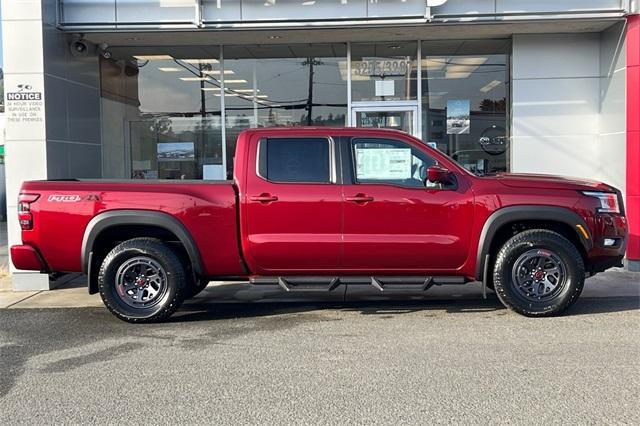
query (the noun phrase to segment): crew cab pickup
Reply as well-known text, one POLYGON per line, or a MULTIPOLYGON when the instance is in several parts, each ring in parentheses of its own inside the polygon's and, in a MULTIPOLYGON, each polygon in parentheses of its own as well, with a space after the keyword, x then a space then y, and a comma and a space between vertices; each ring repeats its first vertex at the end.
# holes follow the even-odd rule
POLYGON ((185 299, 199 293, 211 279, 241 279, 264 288, 346 298, 366 290, 380 295, 421 293, 435 285, 457 285, 476 280, 491 288, 504 305, 526 316, 546 316, 560 313, 580 296, 585 277, 621 264, 626 247, 627 226, 621 192, 606 184, 551 176, 501 173, 477 177, 440 152, 403 132, 379 129, 329 128, 269 128, 245 130, 238 136, 232 181, 141 180, 111 181, 106 180, 32 181, 22 184, 18 212, 23 244, 10 247, 15 268, 53 273, 86 272, 90 294, 99 292, 108 309, 121 319, 133 322, 159 321, 170 317, 185 299))

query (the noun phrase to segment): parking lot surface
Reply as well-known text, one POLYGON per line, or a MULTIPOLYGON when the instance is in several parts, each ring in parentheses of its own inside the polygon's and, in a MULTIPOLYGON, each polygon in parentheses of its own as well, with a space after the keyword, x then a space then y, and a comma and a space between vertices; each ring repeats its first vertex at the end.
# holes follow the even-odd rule
POLYGON ((584 295, 562 318, 528 319, 504 309, 492 294, 483 302, 475 286, 465 293, 454 287, 443 288, 424 300, 338 303, 214 303, 218 298, 212 290, 184 306, 169 324, 133 325, 116 320, 103 308, 32 309, 16 307, 0 311, 0 424, 105 423, 271 424, 416 423, 611 423, 640 424, 640 275, 612 272, 588 280, 584 295))

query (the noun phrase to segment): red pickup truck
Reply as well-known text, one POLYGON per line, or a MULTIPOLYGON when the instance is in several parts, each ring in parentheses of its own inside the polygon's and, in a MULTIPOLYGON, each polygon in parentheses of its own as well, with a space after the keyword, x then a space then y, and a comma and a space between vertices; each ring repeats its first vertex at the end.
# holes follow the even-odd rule
POLYGON ((99 292, 109 310, 124 321, 139 322, 166 320, 187 299, 203 289, 210 279, 248 279, 254 286, 272 286, 286 291, 323 292, 342 299, 364 290, 382 294, 415 294, 436 285, 455 285, 477 280, 495 291, 502 304, 527 316, 549 316, 563 311, 581 295, 585 277, 621 264, 626 247, 627 227, 621 193, 607 184, 541 175, 498 174, 490 176, 474 176, 447 156, 407 134, 390 130, 342 128, 247 129, 237 139, 233 181, 25 181, 20 192, 18 213, 22 232, 22 244, 11 247, 12 262, 18 269, 48 272, 86 272, 90 294, 99 292))

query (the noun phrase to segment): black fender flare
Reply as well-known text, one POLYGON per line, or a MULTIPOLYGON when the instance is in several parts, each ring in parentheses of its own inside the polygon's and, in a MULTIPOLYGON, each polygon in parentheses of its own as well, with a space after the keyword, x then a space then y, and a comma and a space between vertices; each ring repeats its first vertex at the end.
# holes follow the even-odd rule
POLYGON ((90 294, 97 292, 97 283, 91 270, 92 265, 93 247, 98 236, 108 228, 121 225, 150 225, 162 228, 174 234, 183 245, 188 255, 196 278, 203 275, 203 270, 201 256, 198 248, 189 231, 179 220, 169 214, 163 212, 143 210, 110 210, 94 216, 89 222, 84 233, 81 248, 81 263, 83 271, 88 275, 90 294))
POLYGON ((498 230, 504 225, 510 222, 526 220, 546 220, 564 223, 572 228, 578 237, 586 252, 589 252, 593 246, 592 236, 588 227, 583 218, 573 211, 567 208, 555 206, 525 205, 518 205, 501 208, 491 214, 484 224, 479 238, 476 265, 475 276, 476 280, 483 281, 484 264, 487 258, 493 240, 498 230), (589 237, 587 238, 577 229, 577 225, 581 226, 589 237))

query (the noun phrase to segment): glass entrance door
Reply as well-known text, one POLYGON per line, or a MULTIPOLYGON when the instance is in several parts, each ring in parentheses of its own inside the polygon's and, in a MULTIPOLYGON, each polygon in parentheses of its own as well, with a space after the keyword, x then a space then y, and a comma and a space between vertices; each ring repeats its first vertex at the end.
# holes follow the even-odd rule
POLYGON ((413 105, 401 106, 369 105, 367 106, 353 106, 351 120, 352 126, 366 128, 385 128, 403 131, 412 135, 419 137, 419 133, 417 119, 417 106, 413 105))

